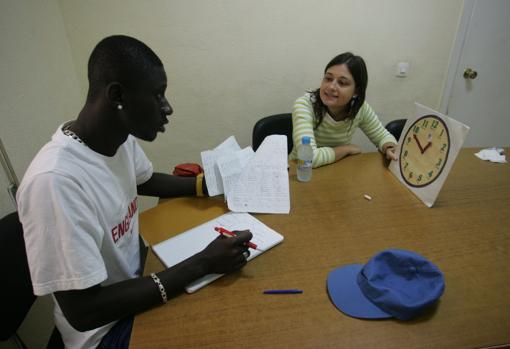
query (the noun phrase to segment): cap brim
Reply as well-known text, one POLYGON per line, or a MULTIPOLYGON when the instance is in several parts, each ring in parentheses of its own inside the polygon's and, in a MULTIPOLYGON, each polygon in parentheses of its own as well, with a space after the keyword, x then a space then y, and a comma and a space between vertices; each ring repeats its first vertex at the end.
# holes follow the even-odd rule
POLYGON ((327 282, 327 286, 330 298, 336 307, 341 311, 347 315, 358 318, 374 319, 391 318, 391 315, 383 311, 366 298, 357 284, 357 275, 364 266, 361 264, 353 264, 341 267, 334 270, 328 275, 327 282))

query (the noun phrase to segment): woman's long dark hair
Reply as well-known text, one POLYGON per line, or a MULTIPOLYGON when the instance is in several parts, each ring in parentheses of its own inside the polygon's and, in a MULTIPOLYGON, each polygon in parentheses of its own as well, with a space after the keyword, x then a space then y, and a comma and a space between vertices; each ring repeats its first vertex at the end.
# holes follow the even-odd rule
MULTIPOLYGON (((345 64, 353 77, 355 85, 355 92, 357 96, 352 98, 349 104, 349 109, 347 113, 347 119, 354 119, 365 100, 366 91, 368 78, 366 65, 362 57, 354 55, 350 52, 345 52, 333 58, 327 65, 324 70, 324 74, 331 67, 337 65, 345 64)), ((315 125, 314 129, 317 129, 322 122, 327 109, 320 98, 320 87, 315 90, 310 92, 312 96, 312 103, 314 111, 315 125)))

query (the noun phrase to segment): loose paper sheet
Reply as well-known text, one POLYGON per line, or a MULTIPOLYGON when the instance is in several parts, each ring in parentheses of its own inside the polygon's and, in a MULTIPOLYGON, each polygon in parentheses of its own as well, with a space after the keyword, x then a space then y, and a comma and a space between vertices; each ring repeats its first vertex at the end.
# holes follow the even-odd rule
POLYGON ((238 181, 247 165, 255 155, 251 146, 250 146, 243 149, 233 153, 222 155, 217 159, 217 164, 221 177, 224 190, 224 194, 227 201, 228 201, 229 195, 234 188, 236 182, 238 181))
POLYGON ((265 138, 255 154, 250 146, 241 150, 233 135, 213 150, 206 150, 201 153, 202 160, 209 196, 224 194, 230 211, 237 212, 276 213, 290 213, 290 201, 288 171, 287 138, 283 135, 272 135, 265 138))
POLYGON ((266 138, 257 150, 254 157, 248 164, 235 184, 233 189, 228 198, 228 205, 229 209, 235 212, 278 213, 290 213, 290 207, 289 180, 288 175, 287 139, 286 136, 280 135, 271 135, 266 138))
POLYGON ((207 185, 209 196, 216 196, 224 193, 223 184, 219 168, 216 160, 222 156, 237 152, 241 149, 234 136, 230 136, 213 150, 206 150, 201 153, 202 164, 207 185))
POLYGON ((473 155, 477 157, 482 160, 485 160, 496 163, 507 163, 506 157, 504 153, 504 149, 502 148, 492 147, 494 148, 483 149, 473 155))

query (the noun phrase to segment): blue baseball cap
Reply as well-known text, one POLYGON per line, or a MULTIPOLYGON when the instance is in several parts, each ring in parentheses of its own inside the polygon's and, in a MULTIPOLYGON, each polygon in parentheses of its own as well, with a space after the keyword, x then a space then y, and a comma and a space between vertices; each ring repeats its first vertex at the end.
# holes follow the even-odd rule
POLYGON ((395 318, 402 320, 409 320, 419 315, 423 310, 437 301, 443 293, 445 286, 444 277, 439 268, 422 256, 410 251, 395 249, 389 249, 378 253, 369 260, 367 264, 352 264, 335 269, 328 275, 327 282, 328 292, 333 303, 341 311, 349 316, 368 319, 395 318))

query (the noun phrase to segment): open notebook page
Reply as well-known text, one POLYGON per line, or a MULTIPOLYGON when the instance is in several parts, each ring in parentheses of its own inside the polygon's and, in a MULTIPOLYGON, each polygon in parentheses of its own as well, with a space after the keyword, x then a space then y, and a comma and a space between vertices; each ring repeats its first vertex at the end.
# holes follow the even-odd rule
MULTIPOLYGON (((235 213, 231 212, 225 214, 153 246, 153 250, 166 267, 170 267, 179 263, 184 260, 201 251, 213 240, 218 237, 218 233, 213 228, 219 226, 223 227, 230 231, 239 230, 250 230, 253 235, 252 242, 258 246, 257 250, 250 249, 250 254, 248 261, 254 258, 283 241, 283 236, 267 226, 256 218, 247 213, 235 213)), ((208 274, 186 286, 187 293, 192 293, 213 281, 225 274, 208 274)))

